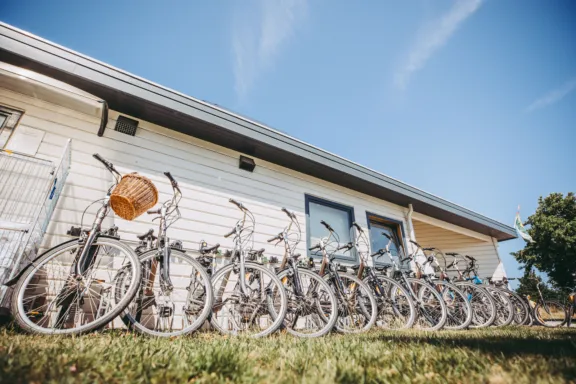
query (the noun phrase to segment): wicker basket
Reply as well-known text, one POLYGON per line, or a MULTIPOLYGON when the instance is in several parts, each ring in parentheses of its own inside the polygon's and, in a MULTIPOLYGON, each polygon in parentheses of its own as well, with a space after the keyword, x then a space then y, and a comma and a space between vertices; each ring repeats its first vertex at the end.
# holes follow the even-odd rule
POLYGON ((155 205, 158 200, 158 192, 155 186, 148 178, 141 176, 136 173, 125 174, 113 191, 110 197, 110 203, 112 208, 117 215, 126 220, 132 220, 139 216, 155 205))

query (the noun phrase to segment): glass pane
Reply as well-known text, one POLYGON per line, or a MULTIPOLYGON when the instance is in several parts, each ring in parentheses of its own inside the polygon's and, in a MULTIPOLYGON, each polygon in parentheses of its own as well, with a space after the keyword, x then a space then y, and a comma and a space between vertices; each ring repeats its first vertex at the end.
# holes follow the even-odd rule
MULTIPOLYGON (((396 233, 397 229, 391 227, 377 222, 371 221, 370 224, 370 233, 371 249, 373 253, 381 249, 385 249, 389 241, 384 235, 382 235, 383 232, 392 237, 393 240, 390 246, 390 251, 392 256, 397 257, 400 255, 401 251, 397 241, 398 241, 396 233)), ((390 260, 388 256, 385 255, 375 258, 374 262, 386 263, 390 263, 390 260)))
MULTIPOLYGON (((339 209, 309 201, 309 222, 310 232, 309 236, 310 240, 309 246, 311 247, 315 245, 319 242, 320 238, 328 236, 328 230, 320 223, 322 219, 329 224, 339 236, 341 245, 350 242, 350 212, 347 210, 339 209)), ((349 257, 349 253, 345 254, 339 254, 340 256, 349 257)))
POLYGON ((6 121, 7 121, 8 117, 8 116, 4 114, 0 114, 0 149, 3 149, 7 141, 9 133, 12 131, 7 129, 5 130, 3 129, 6 121))

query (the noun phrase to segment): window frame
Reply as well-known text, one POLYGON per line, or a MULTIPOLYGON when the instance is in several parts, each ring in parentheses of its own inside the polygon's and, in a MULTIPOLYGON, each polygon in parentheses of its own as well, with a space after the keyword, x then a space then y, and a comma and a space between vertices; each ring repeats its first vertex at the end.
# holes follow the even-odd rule
MULTIPOLYGON (((306 227, 306 234, 307 254, 309 258, 319 259, 323 256, 310 252, 309 248, 313 246, 311 243, 310 214, 309 204, 310 202, 314 203, 339 210, 348 212, 349 226, 349 232, 355 220, 354 207, 346 205, 307 194, 305 194, 305 205, 306 227)), ((355 251, 353 249, 349 254, 345 255, 336 254, 335 259, 342 261, 351 263, 358 262, 358 257, 355 251)))
MULTIPOLYGON (((380 225, 389 226, 387 227, 397 226, 397 229, 393 232, 395 235, 395 240, 401 248, 402 257, 406 257, 406 236, 404 228, 404 222, 401 220, 394 219, 366 211, 366 217, 367 221, 370 240, 370 243, 372 243, 371 235, 372 222, 379 223, 380 225), (400 231, 397 231, 399 227, 400 231)), ((389 264, 382 261, 376 261, 374 258, 373 261, 374 265, 378 265, 389 264)), ((372 253, 378 250, 371 250, 372 253)))
POLYGON ((6 119, 0 127, 0 136, 3 130, 9 130, 9 134, 7 135, 4 144, 0 143, 0 150, 4 150, 4 149, 8 144, 19 124, 25 112, 24 110, 15 108, 11 106, 4 104, 0 104, 0 113, 6 117, 6 119), (15 121, 11 121, 13 116, 17 116, 16 117, 15 121))

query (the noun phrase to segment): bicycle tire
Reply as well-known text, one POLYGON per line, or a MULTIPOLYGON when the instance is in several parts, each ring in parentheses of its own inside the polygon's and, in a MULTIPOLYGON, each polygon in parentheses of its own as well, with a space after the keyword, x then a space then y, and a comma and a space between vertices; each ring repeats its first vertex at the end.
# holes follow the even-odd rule
MULTIPOLYGON (((320 321, 324 321, 325 325, 319 331, 312 333, 307 333, 299 332, 286 324, 286 320, 284 325, 289 333, 295 336, 305 338, 313 338, 323 336, 332 330, 336 323, 338 316, 338 304, 336 296, 328 283, 317 274, 311 271, 304 269, 299 269, 297 273, 301 276, 307 276, 312 279, 313 279, 324 288, 329 297, 330 306, 332 309, 328 320, 327 321, 323 319, 320 321)), ((279 272, 278 277, 282 282, 285 277, 291 278, 288 275, 290 270, 286 269, 279 272)), ((285 319, 287 319, 290 312, 290 305, 288 305, 288 310, 285 319)), ((284 288, 288 290, 285 283, 284 288)))
MULTIPOLYGON (((386 285, 381 282, 385 282, 388 289, 383 287, 386 292, 375 292, 374 296, 377 302, 378 308, 378 315, 376 321, 376 326, 385 329, 402 330, 412 328, 416 319, 416 310, 415 305, 408 291, 399 283, 395 280, 386 276, 378 275, 375 278, 379 280, 380 285, 386 285), (409 314, 406 321, 404 321, 402 326, 395 328, 385 325, 391 322, 388 321, 379 321, 378 319, 383 317, 385 315, 384 311, 388 311, 392 308, 393 317, 399 317, 398 314, 399 310, 398 305, 394 303, 397 302, 399 296, 398 291, 405 299, 409 314), (386 298, 381 297, 385 294, 386 298)), ((371 286, 371 277, 365 277, 364 282, 371 286)), ((376 289, 373 285, 371 288, 376 289)))
MULTIPOLYGON (((130 304, 122 313, 121 317, 123 321, 130 329, 142 334, 157 337, 175 337, 180 336, 194 332, 202 326, 210 314, 213 303, 213 294, 211 280, 204 267, 194 258, 179 250, 172 249, 170 253, 170 258, 175 260, 170 260, 171 271, 180 270, 184 268, 174 261, 179 259, 184 260, 192 267, 196 277, 199 275, 204 291, 202 292, 205 296, 201 298, 203 303, 202 309, 192 323, 178 330, 166 332, 160 332, 149 328, 144 325, 141 319, 137 320, 130 310, 130 304)), ((141 264, 144 265, 149 259, 157 257, 158 251, 153 249, 143 253, 139 257, 141 264)), ((138 300, 138 297, 142 295, 142 286, 131 304, 138 300)), ((176 279, 172 276, 172 281, 182 281, 182 277, 176 279)), ((184 324, 185 310, 183 306, 182 320, 184 324)))
POLYGON ((447 320, 444 326, 445 329, 452 330, 460 330, 468 328, 472 321, 473 317, 472 307, 465 294, 455 285, 446 281, 439 281, 432 281, 437 286, 443 286, 449 289, 448 293, 442 290, 444 292, 442 296, 445 301, 447 309, 447 320), (463 319, 457 317, 457 312, 465 311, 463 319))
POLYGON ((496 304, 493 298, 488 291, 487 291, 480 286, 466 281, 456 281, 454 284, 467 294, 473 310, 473 319, 469 327, 470 328, 475 329, 484 328, 492 325, 496 318, 496 304))
MULTIPOLYGON (((115 247, 120 250, 133 266, 131 271, 132 277, 123 297, 118 301, 116 296, 112 295, 116 303, 116 307, 94 320, 77 328, 63 328, 57 329, 40 327, 29 319, 25 307, 25 297, 26 289, 36 273, 53 260, 64 253, 81 246, 77 240, 69 241, 58 245, 50 249, 37 258, 33 265, 28 268, 22 275, 15 286, 12 298, 12 313, 18 326, 29 333, 44 334, 75 335, 84 334, 102 328, 119 315, 135 296, 140 285, 141 273, 140 263, 136 254, 129 246, 114 238, 101 236, 94 239, 93 247, 115 247)), ((76 297, 72 293, 74 289, 69 289, 70 293, 66 293, 66 297, 76 297)), ((99 279, 91 279, 91 283, 95 282, 104 285, 99 279)), ((65 264, 62 269, 70 270, 70 264, 65 264)), ((93 291, 92 286, 87 286, 87 292, 93 291)), ((55 294, 54 301, 58 300, 59 294, 55 294)), ((84 307, 83 298, 79 306, 84 307)), ((56 280, 67 280, 68 277, 56 280)), ((48 284, 46 290, 52 287, 48 284)), ((37 281, 43 281, 40 277, 37 281)), ((63 288, 58 292, 62 292, 63 288)))
MULTIPOLYGON (((346 273, 338 273, 341 279, 347 279, 358 285, 363 293, 361 299, 363 297, 369 301, 370 308, 366 308, 364 300, 357 301, 364 313, 363 317, 369 317, 363 327, 357 330, 350 329, 345 327, 340 312, 335 327, 335 329, 342 333, 353 334, 366 332, 373 326, 376 321, 378 310, 376 301, 369 286, 356 276, 346 273)), ((346 300, 337 293, 336 296, 339 302, 339 305, 350 307, 346 300)), ((336 289, 333 285, 334 283, 330 279, 329 275, 325 275, 325 278, 332 287, 332 288, 336 293, 336 289)), ((357 289, 356 287, 352 287, 352 289, 357 289)))
POLYGON ((508 289, 502 288, 498 288, 509 296, 512 302, 514 308, 514 312, 513 323, 517 325, 523 325, 527 323, 529 319, 530 314, 530 310, 527 304, 523 298, 518 294, 508 289))
POLYGON ((534 308, 534 316, 537 322, 542 325, 548 328, 555 328, 560 327, 567 323, 568 319, 568 312, 565 306, 560 303, 556 301, 550 300, 544 300, 544 302, 538 302, 534 308), (540 309, 544 310, 545 313, 550 313, 549 308, 553 307, 554 305, 558 311, 561 309, 560 313, 564 312, 563 313, 563 320, 559 323, 553 323, 548 320, 544 319, 540 316, 540 309))
POLYGON ((440 294, 437 292, 435 288, 423 280, 415 278, 405 278, 409 284, 419 285, 422 287, 415 292, 413 288, 409 291, 414 291, 415 295, 420 297, 413 297, 418 315, 415 322, 416 326, 420 326, 420 329, 430 331, 435 331, 443 328, 447 320, 447 308, 445 303, 440 294), (419 302, 422 300, 424 294, 423 290, 425 287, 429 292, 428 296, 433 295, 440 308, 440 316, 436 319, 431 319, 431 315, 424 305, 419 302), (431 325, 429 326, 421 326, 421 323, 416 323, 423 318, 427 318, 424 320, 431 325), (432 320, 436 322, 432 324, 432 320))
POLYGON ((498 289, 490 286, 487 286, 483 288, 488 291, 493 297, 495 301, 497 310, 497 314, 496 318, 491 326, 497 327, 501 327, 509 325, 513 321, 514 317, 514 308, 511 300, 505 293, 498 289))
MULTIPOLYGON (((268 277, 279 289, 271 290, 277 292, 281 296, 273 303, 281 305, 279 310, 270 310, 271 303, 268 304, 269 311, 274 313, 269 315, 273 318, 273 322, 269 327, 262 331, 249 336, 256 338, 264 337, 278 330, 282 324, 287 310, 287 296, 282 283, 275 274, 264 266, 260 264, 252 262, 245 262, 245 268, 248 270, 257 270, 268 277)), ((236 266, 233 264, 228 264, 217 271, 212 278, 212 286, 214 294, 214 299, 213 310, 210 319, 211 325, 222 334, 237 335, 239 331, 229 330, 222 327, 218 322, 218 318, 217 314, 221 308, 219 293, 220 287, 215 287, 215 285, 222 276, 227 273, 231 273, 236 266)))

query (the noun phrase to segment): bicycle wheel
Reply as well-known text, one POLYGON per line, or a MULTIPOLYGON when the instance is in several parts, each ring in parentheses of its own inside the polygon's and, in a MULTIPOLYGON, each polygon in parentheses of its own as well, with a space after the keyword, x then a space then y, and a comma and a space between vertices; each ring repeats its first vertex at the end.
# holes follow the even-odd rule
POLYGON ((397 330, 408 329, 412 327, 416 318, 416 309, 414 303, 406 289, 396 281, 385 276, 378 276, 376 281, 369 277, 363 280, 372 288, 378 307, 378 313, 375 325, 385 329, 397 330))
POLYGON ((475 284, 463 281, 453 283, 462 291, 463 291, 471 305, 473 314, 472 321, 469 326, 471 328, 482 328, 490 326, 496 318, 496 305, 492 296, 485 290, 481 287, 475 284))
POLYGON ((443 328, 447 320, 447 307, 440 293, 427 283, 422 280, 414 278, 406 278, 410 287, 406 287, 411 293, 418 315, 415 322, 414 327, 419 329, 433 331, 438 330, 443 328))
POLYGON ((81 334, 104 327, 126 307, 134 297, 140 284, 141 274, 140 262, 132 249, 118 240, 101 236, 94 241, 89 252, 93 261, 80 276, 72 276, 71 266, 74 260, 79 254, 83 246, 76 240, 61 244, 45 252, 21 277, 16 285, 13 293, 12 312, 18 325, 28 332, 42 334, 81 334), (125 287, 122 295, 114 295, 115 277, 119 270, 125 270, 125 287))
POLYGON ((526 302, 522 298, 521 296, 514 292, 506 289, 501 289, 501 291, 508 295, 508 296, 512 302, 513 307, 514 311, 513 323, 517 325, 522 325, 526 324, 529 320, 529 308, 526 302))
POLYGON ((122 313, 122 319, 130 328, 140 333, 160 337, 168 337, 184 335, 195 331, 200 328, 208 317, 212 308, 213 300, 213 293, 210 279, 207 273, 200 263, 182 251, 172 249, 170 255, 170 279, 173 285, 171 289, 166 288, 161 280, 158 251, 153 249, 139 256, 143 272, 141 286, 135 298, 122 313))
POLYGON ((544 302, 538 302, 534 309, 534 313, 537 321, 542 325, 546 327, 553 328, 559 327, 563 325, 567 322, 568 318, 568 313, 565 306, 560 303, 556 301, 545 300, 544 302))
POLYGON ((496 327, 506 326, 510 324, 513 320, 514 316, 514 308, 510 299, 507 295, 498 289, 488 286, 484 288, 494 299, 496 306, 496 317, 492 325, 496 327))
POLYGON ((298 274, 303 296, 296 295, 294 288, 294 275, 292 271, 288 269, 280 272, 277 277, 283 282, 286 291, 288 302, 287 312, 284 321, 284 325, 288 331, 295 336, 312 338, 322 336, 329 332, 334 326, 337 320, 338 312, 338 303, 334 293, 326 281, 314 272, 303 269, 298 269, 298 274))
POLYGON ((214 302, 210 319, 212 326, 223 334, 242 335, 248 335, 256 338, 266 336, 274 332, 282 325, 287 309, 287 296, 282 284, 276 275, 262 265, 251 262, 245 262, 246 276, 239 276, 239 266, 230 264, 218 270, 212 278, 212 284, 214 295, 214 302), (242 292, 239 278, 244 278, 247 292, 242 292))
POLYGON ((368 285, 354 275, 343 273, 339 273, 343 288, 343 292, 336 286, 336 282, 327 275, 326 278, 332 289, 336 294, 338 301, 338 319, 335 326, 338 331, 344 333, 358 333, 365 332, 373 326, 376 320, 378 308, 376 301, 368 285))
POLYGON ((452 330, 459 330, 467 328, 471 324, 473 317, 472 307, 471 306, 466 295, 456 286, 446 281, 435 281, 433 282, 438 292, 440 292, 447 308, 447 320, 444 326, 444 328, 452 330))

